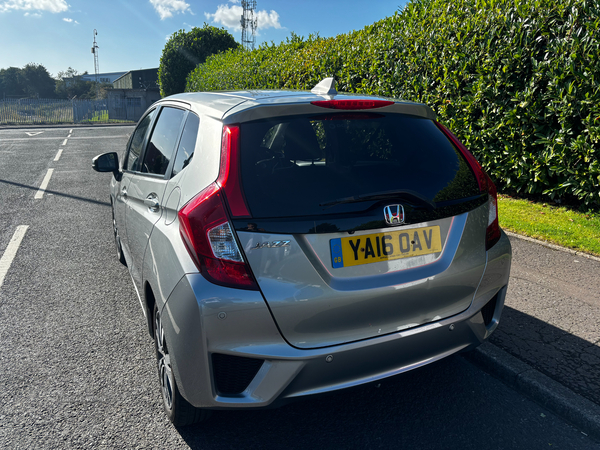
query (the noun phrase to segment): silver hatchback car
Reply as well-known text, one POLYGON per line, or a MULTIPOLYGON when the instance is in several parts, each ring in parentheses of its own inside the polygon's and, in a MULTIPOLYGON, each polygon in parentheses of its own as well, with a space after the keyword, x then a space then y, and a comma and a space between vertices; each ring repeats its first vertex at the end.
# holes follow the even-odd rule
POLYGON ((496 187, 474 158, 426 105, 368 96, 337 94, 332 79, 323 80, 311 91, 255 91, 190 93, 171 96, 153 104, 140 120, 122 156, 109 152, 93 159, 94 170, 115 173, 110 185, 115 239, 119 258, 129 269, 155 344, 165 410, 173 424, 184 425, 203 420, 210 410, 274 406, 296 398, 362 384, 411 370, 482 343, 497 327, 505 298, 511 262, 510 243, 498 224, 496 187))

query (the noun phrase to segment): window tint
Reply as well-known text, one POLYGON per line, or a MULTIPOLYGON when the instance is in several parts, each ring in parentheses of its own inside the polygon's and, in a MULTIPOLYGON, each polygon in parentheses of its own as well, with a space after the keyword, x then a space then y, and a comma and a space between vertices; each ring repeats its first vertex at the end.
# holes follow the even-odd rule
POLYGON ((374 202, 336 202, 350 197, 398 191, 411 191, 431 202, 440 202, 465 198, 480 194, 476 179, 460 154, 431 120, 398 114, 346 113, 312 116, 301 116, 277 118, 241 124, 242 184, 252 215, 258 218, 348 213, 368 209, 374 202))
POLYGON ((161 111, 147 147, 142 168, 142 172, 147 173, 163 175, 165 174, 171 158, 174 151, 176 142, 179 134, 185 113, 185 111, 177 108, 164 107, 161 111))
POLYGON ((141 164, 140 157, 144 140, 150 124, 155 114, 156 110, 154 110, 144 117, 135 130, 131 139, 125 164, 125 169, 132 171, 139 171, 141 164))
POLYGON ((174 176, 176 175, 188 165, 193 156, 197 138, 199 126, 199 119, 194 113, 189 113, 187 118, 177 152, 172 174, 174 176))

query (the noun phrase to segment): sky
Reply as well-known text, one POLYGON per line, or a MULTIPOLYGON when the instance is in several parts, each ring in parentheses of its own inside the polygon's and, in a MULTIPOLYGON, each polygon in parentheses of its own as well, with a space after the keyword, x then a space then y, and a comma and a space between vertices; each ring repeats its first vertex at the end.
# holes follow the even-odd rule
MULTIPOLYGON (((94 57, 91 50, 95 36, 98 49, 99 73, 116 72, 159 67, 161 52, 169 37, 178 30, 190 31, 192 27, 202 27, 204 23, 228 30, 237 41, 241 42, 240 20, 242 12, 240 0, 57 0, 0 0, 0 69, 11 67, 22 67, 29 63, 41 64, 55 77, 70 67, 80 72, 94 73, 94 57)), ((328 37, 360 29, 386 17, 391 16, 405 4, 405 0, 283 0, 258 0, 255 12, 258 23, 256 43, 269 42, 281 43, 293 33, 306 37, 311 34, 328 37)))

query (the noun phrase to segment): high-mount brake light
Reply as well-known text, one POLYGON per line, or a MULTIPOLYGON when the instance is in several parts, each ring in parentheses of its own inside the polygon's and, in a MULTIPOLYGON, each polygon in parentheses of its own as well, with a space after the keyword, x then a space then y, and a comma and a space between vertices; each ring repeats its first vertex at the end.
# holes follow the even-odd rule
POLYGON ((360 110, 381 108, 387 106, 393 105, 394 101, 378 100, 322 100, 310 102, 315 106, 332 109, 347 110, 360 110))
POLYGON ((358 120, 370 120, 384 118, 385 116, 381 114, 370 112, 351 112, 345 113, 333 113, 319 114, 314 116, 310 118, 311 120, 326 121, 358 120))
POLYGON ((485 172, 479 163, 473 155, 448 128, 436 121, 438 127, 461 153, 468 163, 476 178, 481 192, 488 192, 488 207, 489 209, 488 224, 486 231, 486 251, 493 247, 499 241, 501 234, 498 217, 498 213, 497 190, 492 180, 485 172))
POLYGON ((223 132, 219 178, 198 194, 179 211, 180 234, 189 253, 201 274, 210 282, 224 286, 252 290, 259 290, 249 265, 245 262, 229 220, 228 206, 233 217, 251 217, 241 187, 239 168, 239 126, 224 126, 223 132))

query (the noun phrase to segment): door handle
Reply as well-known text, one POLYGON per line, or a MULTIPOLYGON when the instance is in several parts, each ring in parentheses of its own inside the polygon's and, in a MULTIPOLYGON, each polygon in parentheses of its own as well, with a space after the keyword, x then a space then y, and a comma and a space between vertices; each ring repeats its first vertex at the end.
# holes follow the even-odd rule
POLYGON ((157 195, 155 194, 150 194, 144 201, 144 203, 148 208, 151 212, 158 212, 160 206, 157 195))
POLYGON ((124 199, 122 200, 127 200, 127 190, 124 186, 121 191, 121 197, 124 199))

